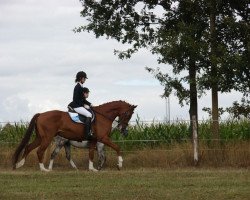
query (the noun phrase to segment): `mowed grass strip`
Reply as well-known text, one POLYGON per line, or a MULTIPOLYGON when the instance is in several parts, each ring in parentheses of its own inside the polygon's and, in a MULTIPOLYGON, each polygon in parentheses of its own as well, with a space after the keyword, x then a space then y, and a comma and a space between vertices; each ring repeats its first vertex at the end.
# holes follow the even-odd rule
POLYGON ((0 199, 52 199, 59 199, 61 200, 68 199, 142 199, 214 199, 218 200, 223 199, 232 199, 247 200, 250 196, 250 171, 246 169, 232 169, 228 170, 214 169, 211 170, 197 169, 163 170, 159 169, 146 169, 115 171, 108 170, 95 173, 81 170, 77 172, 73 171, 56 171, 48 173, 44 173, 31 170, 20 170, 14 171, 0 171, 0 199))

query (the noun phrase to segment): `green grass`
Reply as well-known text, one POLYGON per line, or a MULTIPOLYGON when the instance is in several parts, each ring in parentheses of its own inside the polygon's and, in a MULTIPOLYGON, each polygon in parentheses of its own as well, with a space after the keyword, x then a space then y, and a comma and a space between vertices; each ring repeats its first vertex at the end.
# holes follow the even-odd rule
POLYGON ((240 200, 249 199, 250 193, 250 174, 249 170, 244 170, 240 169, 236 170, 211 170, 199 169, 171 170, 149 169, 144 168, 136 170, 124 170, 120 171, 110 170, 96 173, 85 171, 60 171, 48 173, 44 173, 36 171, 20 169, 16 171, 0 171, 0 199, 12 200, 17 199, 58 199, 62 200, 67 199, 122 199, 174 199, 188 200, 191 199, 214 199, 218 200, 225 199, 238 199, 240 200))
MULTIPOLYGON (((216 200, 227 199, 238 199, 240 200, 249 199, 250 193, 250 179, 249 162, 250 154, 249 150, 250 128, 250 121, 230 121, 220 124, 220 135, 223 142, 217 149, 212 149, 206 139, 211 139, 210 122, 205 122, 199 125, 199 131, 199 149, 200 161, 199 168, 189 168, 193 166, 192 147, 190 140, 188 123, 168 124, 154 124, 148 125, 139 123, 134 126, 130 126, 130 131, 127 138, 122 138, 120 133, 115 132, 112 136, 113 140, 126 140, 119 144, 124 152, 124 170, 120 171, 115 171, 115 166, 117 162, 117 158, 114 152, 107 152, 107 165, 103 172, 96 173, 92 173, 85 170, 73 171, 64 157, 64 152, 55 160, 54 171, 48 174, 39 172, 36 151, 33 151, 27 160, 24 167, 15 171, 11 171, 10 159, 16 146, 20 141, 28 125, 17 124, 0 127, 0 200, 29 199, 86 199, 90 200, 95 199, 178 199, 212 199, 216 200), (145 142, 144 140, 162 140, 162 143, 158 141, 145 142)), ((88 152, 73 148, 72 153, 73 157, 80 169, 86 169, 88 152)), ((45 163, 50 157, 46 156, 45 163)))

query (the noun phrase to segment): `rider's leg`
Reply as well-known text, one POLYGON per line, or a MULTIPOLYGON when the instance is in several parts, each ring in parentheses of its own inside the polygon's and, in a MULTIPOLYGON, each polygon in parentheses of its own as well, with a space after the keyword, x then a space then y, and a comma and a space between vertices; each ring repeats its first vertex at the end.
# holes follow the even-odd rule
POLYGON ((86 136, 87 140, 89 140, 93 139, 93 134, 91 130, 91 118, 89 117, 87 117, 85 123, 85 132, 87 136, 87 138, 86 136))
POLYGON ((91 121, 92 115, 88 110, 83 107, 77 107, 79 108, 74 108, 75 111, 80 114, 86 116, 85 127, 84 131, 87 136, 87 138, 86 136, 87 140, 91 140, 93 136, 93 133, 91 131, 91 121))

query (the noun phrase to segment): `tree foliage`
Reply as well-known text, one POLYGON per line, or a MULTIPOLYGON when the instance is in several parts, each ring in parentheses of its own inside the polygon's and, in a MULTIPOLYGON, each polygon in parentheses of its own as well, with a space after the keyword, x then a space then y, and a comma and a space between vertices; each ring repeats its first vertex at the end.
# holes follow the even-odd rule
POLYGON ((241 100, 241 103, 240 103, 236 101, 232 103, 234 104, 230 107, 226 108, 226 111, 230 114, 231 114, 232 117, 236 119, 246 118, 250 119, 250 100, 246 98, 243 97, 241 100))
POLYGON ((190 102, 191 87, 197 87, 197 91, 193 91, 200 95, 207 90, 211 90, 212 84, 216 84, 219 92, 229 92, 233 89, 238 90, 246 94, 249 92, 250 79, 249 66, 249 32, 248 0, 220 0, 216 1, 194 0, 99 0, 95 1, 91 0, 79 0, 82 4, 83 8, 81 15, 85 20, 83 26, 75 28, 75 32, 85 31, 94 33, 96 37, 106 36, 107 39, 114 39, 123 44, 128 44, 129 48, 126 51, 114 50, 120 59, 129 58, 141 48, 147 48, 154 54, 158 55, 158 62, 169 64, 173 67, 173 75, 168 74, 161 72, 159 68, 155 69, 148 67, 147 70, 155 75, 164 87, 164 91, 163 96, 169 96, 173 91, 177 96, 181 104, 190 102), (215 19, 215 34, 211 36, 210 27, 210 13, 214 11, 215 19), (216 46, 214 53, 211 53, 212 44, 216 46), (212 63, 216 68, 216 73, 211 69, 212 63), (192 68, 194 78, 191 76, 190 69, 192 68), (211 2, 215 2, 215 7, 211 6, 211 2))

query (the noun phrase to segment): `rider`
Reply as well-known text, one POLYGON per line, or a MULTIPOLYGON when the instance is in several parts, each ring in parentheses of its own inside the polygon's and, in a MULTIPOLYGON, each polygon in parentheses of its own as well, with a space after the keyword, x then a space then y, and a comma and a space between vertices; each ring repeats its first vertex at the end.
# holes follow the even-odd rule
POLYGON ((87 74, 85 72, 81 71, 79 71, 76 75, 76 77, 75 82, 77 83, 74 88, 73 97, 73 101, 71 105, 74 110, 78 113, 82 115, 86 116, 85 127, 84 133, 87 134, 87 139, 90 140, 93 138, 93 134, 91 130, 91 121, 92 115, 85 107, 84 109, 84 104, 86 104, 86 98, 84 98, 83 93, 84 92, 83 85, 85 82, 87 78, 87 74))
POLYGON ((84 98, 83 102, 84 106, 86 109, 91 109, 89 108, 93 105, 88 101, 86 100, 89 96, 89 92, 90 92, 88 88, 87 87, 83 87, 83 100, 84 98))

